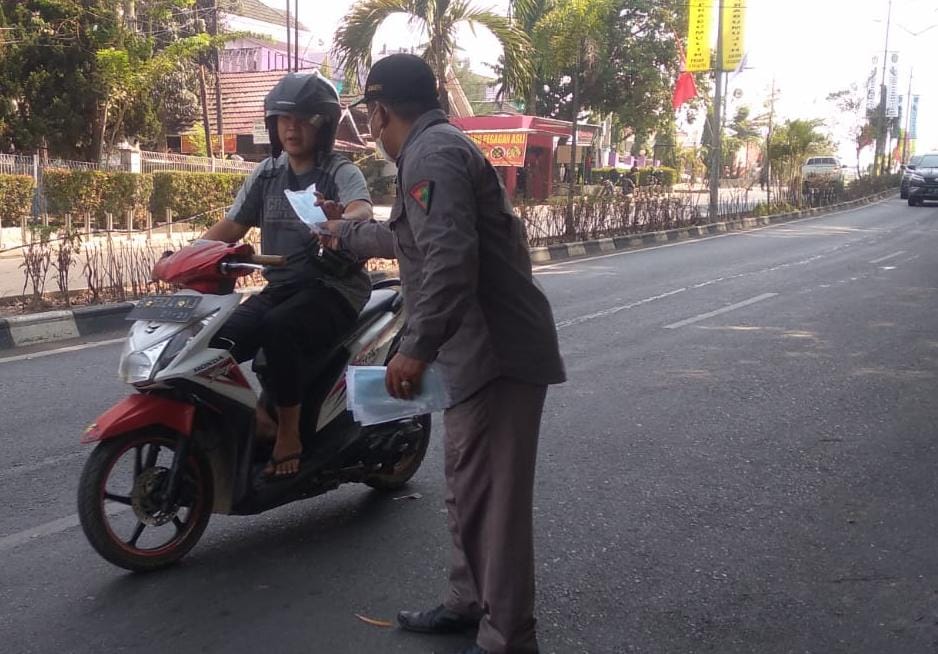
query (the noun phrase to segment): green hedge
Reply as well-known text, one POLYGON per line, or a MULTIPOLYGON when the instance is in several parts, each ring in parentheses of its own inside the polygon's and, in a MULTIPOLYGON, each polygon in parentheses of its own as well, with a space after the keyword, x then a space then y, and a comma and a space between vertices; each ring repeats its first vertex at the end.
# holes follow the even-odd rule
POLYGON ((171 210, 176 221, 202 214, 212 210, 232 204, 247 175, 226 173, 166 172, 153 173, 153 191, 150 206, 156 220, 162 220, 167 208, 171 210))
POLYGON ((43 188, 47 210, 51 214, 59 216, 69 213, 77 216, 88 212, 99 218, 108 212, 116 218, 122 217, 128 209, 136 213, 146 208, 149 204, 153 186, 152 176, 148 175, 116 171, 111 172, 87 170, 48 169, 43 172, 43 188))
POLYGON ((17 175, 0 175, 0 220, 7 226, 15 226, 23 215, 30 215, 34 189, 34 183, 32 177, 17 175))
POLYGON ((120 171, 113 172, 59 169, 47 169, 43 174, 43 187, 48 213, 59 216, 70 213, 76 216, 89 212, 98 218, 109 212, 116 218, 123 216, 128 209, 135 213, 150 208, 157 220, 161 220, 167 208, 171 209, 175 220, 185 219, 231 204, 246 176, 242 174, 174 172, 159 172, 151 174, 138 174, 120 171))
POLYGON ((132 210, 135 214, 148 208, 150 203, 154 184, 152 175, 126 172, 114 172, 107 175, 101 200, 101 210, 116 216, 123 216, 127 210, 132 210))

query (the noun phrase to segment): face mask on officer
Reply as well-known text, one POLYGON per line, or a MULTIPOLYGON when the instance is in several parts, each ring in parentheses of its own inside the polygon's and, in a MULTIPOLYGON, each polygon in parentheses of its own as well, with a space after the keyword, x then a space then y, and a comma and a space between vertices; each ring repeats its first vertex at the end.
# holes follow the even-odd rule
POLYGON ((386 115, 388 110, 380 105, 376 105, 375 109, 369 117, 369 127, 373 135, 377 151, 380 158, 395 163, 397 158, 390 155, 386 149, 381 137, 387 124, 381 125, 377 131, 374 129, 373 120, 380 110, 383 109, 386 115))

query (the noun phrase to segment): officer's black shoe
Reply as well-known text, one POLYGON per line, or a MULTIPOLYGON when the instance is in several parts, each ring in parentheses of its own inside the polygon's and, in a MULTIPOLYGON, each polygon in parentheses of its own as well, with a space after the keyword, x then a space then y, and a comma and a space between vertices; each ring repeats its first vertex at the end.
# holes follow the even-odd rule
POLYGON ((398 622, 402 629, 421 633, 438 634, 457 633, 477 628, 480 621, 479 617, 464 615, 455 612, 441 605, 433 609, 421 612, 409 611, 399 611, 397 618, 398 622))

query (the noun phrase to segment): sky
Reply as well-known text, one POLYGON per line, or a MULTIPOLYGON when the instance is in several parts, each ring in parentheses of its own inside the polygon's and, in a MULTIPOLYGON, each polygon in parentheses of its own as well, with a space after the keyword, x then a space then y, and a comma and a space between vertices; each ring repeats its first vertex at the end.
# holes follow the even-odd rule
MULTIPOLYGON (((856 161, 843 123, 825 96, 855 83, 863 90, 871 70, 873 57, 878 55, 881 67, 886 37, 886 22, 889 0, 748 0, 745 34, 748 68, 733 79, 729 89, 743 91, 738 103, 751 106, 755 115, 761 111, 774 79, 779 95, 775 114, 781 118, 823 118, 831 134, 842 143, 840 152, 846 163, 856 161)), ((912 72, 912 94, 920 95, 917 151, 938 150, 938 72, 934 44, 938 42, 938 0, 892 0, 892 24, 889 37, 889 51, 899 53, 900 93, 906 96, 912 72)), ((328 48, 340 20, 355 0, 331 0, 327 2, 300 2, 300 18, 328 48)), ((496 40, 482 28, 475 33, 463 28, 458 39, 463 56, 469 58, 476 72, 488 72, 485 64, 494 62, 500 51, 496 40)), ((404 20, 391 19, 378 31, 376 42, 391 47, 408 47, 421 42, 404 20)), ((475 0, 476 4, 506 14, 508 0, 475 0)), ((263 0, 273 6, 282 6, 277 0, 263 0)))

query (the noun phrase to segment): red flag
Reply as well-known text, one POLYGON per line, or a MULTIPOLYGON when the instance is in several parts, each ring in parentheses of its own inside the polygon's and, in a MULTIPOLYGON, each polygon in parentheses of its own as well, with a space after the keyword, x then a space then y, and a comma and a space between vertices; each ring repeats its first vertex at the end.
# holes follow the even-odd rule
POLYGON ((698 94, 693 74, 689 72, 682 72, 677 79, 673 94, 672 102, 672 106, 675 111, 681 107, 686 102, 698 96, 698 94))

